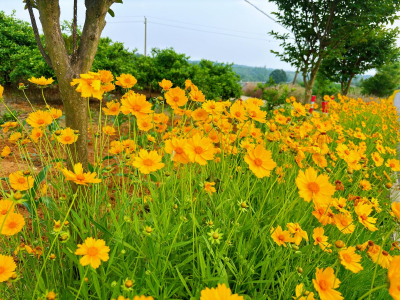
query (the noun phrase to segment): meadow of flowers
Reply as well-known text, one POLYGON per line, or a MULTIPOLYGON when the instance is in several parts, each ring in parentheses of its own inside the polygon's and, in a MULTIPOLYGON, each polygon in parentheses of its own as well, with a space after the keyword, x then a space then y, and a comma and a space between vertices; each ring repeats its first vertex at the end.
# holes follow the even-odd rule
MULTIPOLYGON (((109 71, 84 73, 72 82, 84 102, 92 97, 100 100, 99 112, 90 111, 89 133, 89 166, 84 166, 78 161, 71 162, 80 133, 62 125, 62 111, 48 105, 37 107, 32 103, 28 117, 1 125, 0 194, 0 299, 199 299, 203 300, 286 299, 308 300, 373 299, 400 299, 400 247, 397 241, 400 216, 400 203, 392 202, 390 190, 396 188, 396 172, 400 170, 395 147, 400 140, 397 112, 391 101, 383 99, 366 102, 339 95, 329 100, 329 115, 316 109, 310 114, 308 104, 304 105, 291 98, 282 106, 267 112, 261 99, 222 101, 206 100, 202 92, 188 79, 183 87, 175 87, 168 79, 161 82, 162 96, 150 100, 132 91, 137 79, 126 73, 115 79, 109 71), (120 100, 105 100, 117 84, 126 91, 120 100), (18 168, 6 173, 1 166, 5 162, 15 162, 18 168)), ((52 79, 32 78, 30 82, 42 88, 52 84, 52 79)), ((20 84, 21 95, 29 87, 20 84)))

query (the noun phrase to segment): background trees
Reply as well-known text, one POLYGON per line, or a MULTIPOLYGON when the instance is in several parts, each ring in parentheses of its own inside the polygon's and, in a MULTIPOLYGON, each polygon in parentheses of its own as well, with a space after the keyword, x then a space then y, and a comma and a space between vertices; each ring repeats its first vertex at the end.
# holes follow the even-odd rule
POLYGON ((363 28, 363 34, 366 34, 384 23, 393 22, 399 5, 398 0, 384 0, 380 1, 374 0, 357 1, 337 0, 270 0, 278 6, 279 11, 275 14, 279 23, 288 29, 293 37, 288 34, 282 34, 272 31, 271 34, 277 39, 282 41, 283 52, 273 52, 284 61, 299 69, 303 75, 303 79, 305 86, 305 98, 307 102, 310 99, 313 86, 319 69, 324 59, 328 56, 333 56, 342 52, 342 48, 347 40, 354 37, 353 33, 359 28, 363 28))
POLYGON ((285 71, 281 69, 275 69, 275 70, 271 72, 270 77, 272 77, 275 82, 276 83, 278 84, 283 82, 287 82, 287 75, 285 71))
POLYGON ((383 66, 378 69, 375 75, 361 82, 361 93, 368 95, 374 95, 380 97, 385 97, 391 95, 394 91, 399 85, 400 79, 400 62, 390 63, 383 66))

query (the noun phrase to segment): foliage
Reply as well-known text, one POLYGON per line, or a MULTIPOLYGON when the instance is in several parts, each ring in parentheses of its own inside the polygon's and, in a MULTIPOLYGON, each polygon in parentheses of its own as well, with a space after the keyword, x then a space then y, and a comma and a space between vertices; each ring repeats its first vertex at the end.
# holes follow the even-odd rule
POLYGON ((334 82, 333 82, 328 78, 323 75, 322 73, 318 73, 315 84, 313 87, 313 95, 321 96, 328 95, 333 95, 337 94, 341 91, 340 86, 341 85, 334 82))
POLYGON ((391 95, 394 91, 394 90, 398 88, 400 83, 400 63, 399 62, 391 64, 387 64, 378 69, 376 74, 370 78, 366 79, 361 82, 361 90, 362 94, 369 95, 374 95, 380 97, 385 97, 391 95))
POLYGON ((286 100, 295 89, 290 87, 286 84, 279 84, 281 85, 276 84, 272 76, 269 79, 269 81, 263 84, 259 83, 257 86, 256 90, 259 89, 262 91, 262 99, 266 101, 266 107, 268 111, 269 111, 280 105, 285 103, 286 100))
POLYGON ((284 83, 287 82, 287 75, 285 71, 281 69, 275 69, 275 70, 271 72, 270 77, 278 84, 284 82, 284 83))
POLYGON ((2 11, 0 11, 0 83, 6 84, 16 83, 23 78, 42 75, 49 77, 54 76, 53 72, 46 64, 42 58, 36 44, 32 30, 29 23, 20 20, 15 17, 15 11, 12 15, 8 16, 2 11))
POLYGON ((392 29, 378 28, 371 32, 365 37, 360 40, 354 41, 353 39, 346 41, 342 55, 330 56, 324 60, 321 66, 321 71, 325 77, 332 81, 341 83, 341 92, 346 95, 347 93, 353 78, 358 74, 362 74, 369 70, 378 68, 387 63, 396 61, 400 54, 399 49, 396 44, 399 32, 398 28, 392 29))
POLYGON ((206 96, 207 99, 222 99, 224 100, 232 98, 239 98, 241 95, 241 87, 238 83, 240 78, 232 69, 232 65, 212 62, 207 60, 201 60, 199 64, 193 65, 190 71, 192 80, 203 92, 206 96))

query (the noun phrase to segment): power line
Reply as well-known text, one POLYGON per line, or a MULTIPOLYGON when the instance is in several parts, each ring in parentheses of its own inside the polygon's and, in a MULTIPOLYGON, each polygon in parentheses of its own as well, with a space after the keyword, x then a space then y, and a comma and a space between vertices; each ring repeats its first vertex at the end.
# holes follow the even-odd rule
POLYGON ((143 23, 143 21, 121 21, 119 22, 107 22, 107 24, 111 24, 110 23, 112 24, 121 23, 143 23))
POLYGON ((262 39, 258 38, 247 37, 243 36, 235 35, 224 33, 203 30, 190 28, 173 25, 155 22, 150 21, 147 23, 151 23, 153 24, 166 26, 183 29, 201 32, 208 33, 216 34, 234 37, 244 38, 246 39, 259 40, 271 42, 278 42, 278 41, 262 39))

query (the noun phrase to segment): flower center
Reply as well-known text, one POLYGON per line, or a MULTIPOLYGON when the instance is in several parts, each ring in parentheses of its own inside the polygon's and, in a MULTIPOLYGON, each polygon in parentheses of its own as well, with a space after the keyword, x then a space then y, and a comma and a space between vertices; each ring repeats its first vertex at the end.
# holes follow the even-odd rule
POLYGON ((279 240, 281 241, 285 241, 285 236, 282 234, 281 233, 278 237, 279 240))
POLYGON ((98 253, 98 249, 94 247, 91 247, 87 249, 87 255, 92 256, 96 256, 98 253))
POLYGON ((343 219, 342 221, 341 219, 341 224, 344 226, 348 226, 348 224, 347 220, 343 219))
POLYGON ((317 236, 316 241, 320 243, 321 241, 322 243, 322 237, 318 237, 317 236))
POLYGON ((263 162, 261 159, 257 158, 254 160, 255 165, 257 166, 261 166, 263 162))
POLYGON ((7 227, 12 229, 17 227, 17 223, 15 222, 11 222, 7 225, 9 226, 7 227))
POLYGON ((179 97, 177 96, 176 95, 173 99, 174 102, 179 102, 179 97))
POLYGON ((141 110, 141 106, 137 104, 133 106, 133 110, 136 111, 140 111, 141 110))
POLYGON ((328 283, 324 280, 320 280, 319 285, 321 289, 325 291, 326 290, 328 289, 328 283))
POLYGON ((365 215, 367 214, 364 214, 359 217, 364 221, 365 221, 369 218, 365 215))
POLYGON ((203 151, 202 147, 198 146, 196 148, 195 146, 195 150, 194 148, 196 154, 201 154, 203 151))
POLYGON ((351 256, 349 254, 345 253, 346 254, 342 254, 344 255, 342 256, 344 260, 348 263, 351 263, 352 261, 351 256))
POLYGON ((320 188, 318 184, 315 182, 311 182, 309 183, 308 184, 308 188, 312 193, 316 193, 319 192, 320 188))
POLYGON ((210 106, 211 109, 215 109, 217 107, 213 104, 211 105, 210 106))
POLYGON ((175 149, 175 152, 178 154, 182 154, 184 152, 182 148, 178 147, 175 149))
POLYGON ((235 114, 236 117, 240 117, 241 116, 241 112, 237 111, 235 114))
POLYGON ((22 177, 20 178, 18 178, 18 183, 22 184, 26 183, 26 179, 22 177))
POLYGON ((81 181, 85 180, 85 176, 82 174, 80 174, 76 176, 76 179, 80 181, 81 181))
POLYGON ((0 213, 0 215, 6 215, 8 210, 7 209, 3 209, 0 213))
POLYGON ((392 162, 390 165, 391 168, 394 168, 395 166, 394 162, 393 164, 392 162))
POLYGON ((218 239, 219 237, 219 235, 216 231, 213 235, 214 240, 215 239, 218 239))
POLYGON ((150 159, 145 159, 143 162, 144 165, 147 166, 152 166, 153 165, 153 161, 150 159))
POLYGON ((37 124, 41 125, 45 123, 43 119, 39 119, 37 122, 37 124))
POLYGON ((64 141, 68 141, 67 142, 72 140, 73 139, 69 136, 65 136, 64 139, 64 141))

